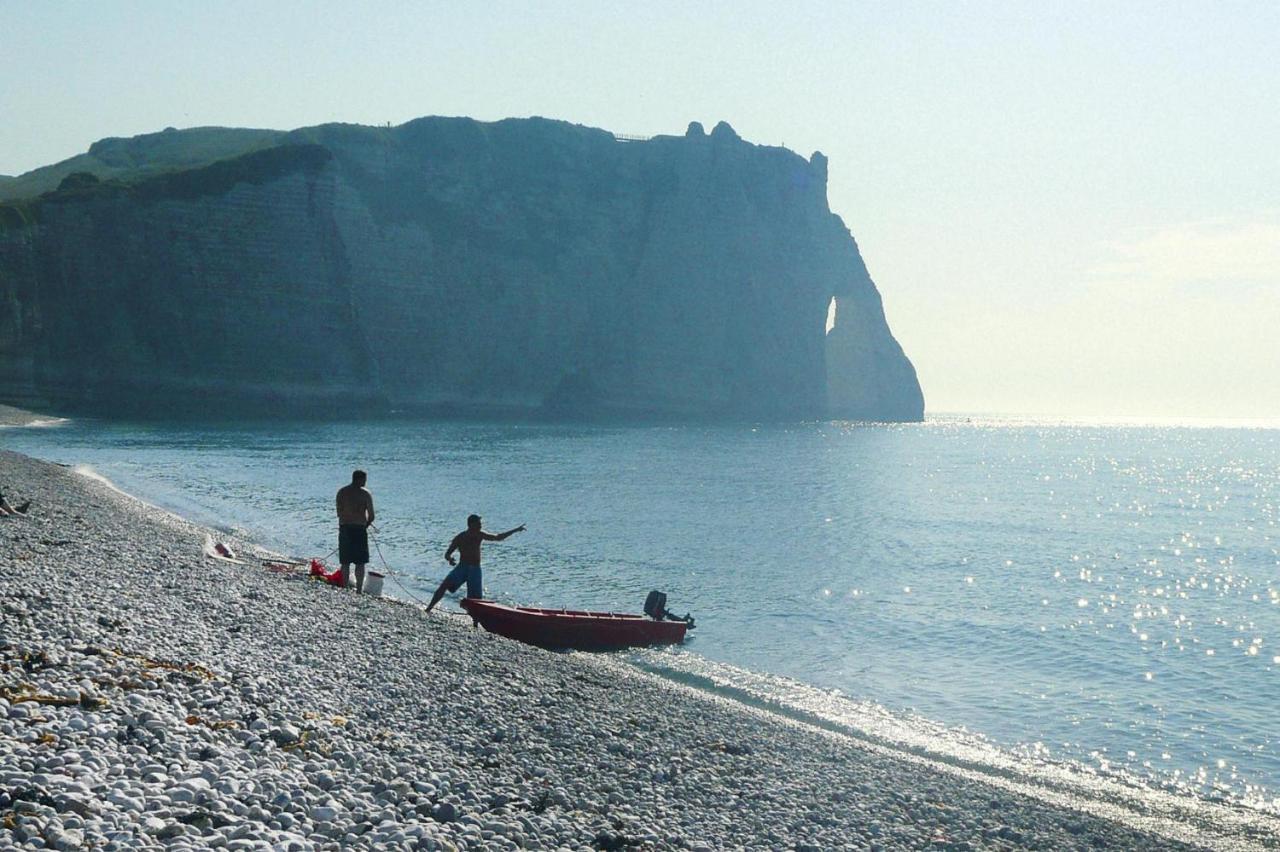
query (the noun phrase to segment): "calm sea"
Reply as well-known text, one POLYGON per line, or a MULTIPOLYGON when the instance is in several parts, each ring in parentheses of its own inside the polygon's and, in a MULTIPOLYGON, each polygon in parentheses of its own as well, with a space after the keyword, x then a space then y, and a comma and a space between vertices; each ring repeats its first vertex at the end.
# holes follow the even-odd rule
POLYGON ((442 551, 470 512, 481 512, 490 531, 527 523, 529 532, 485 549, 488 596, 519 603, 638 611, 650 588, 668 592, 671 610, 697 615, 696 639, 675 653, 644 656, 641 663, 784 702, 796 689, 937 736, 986 744, 1012 759, 1063 766, 1280 809, 1280 743, 1275 722, 1280 690, 1280 428, 1091 424, 957 417, 904 426, 851 425, 622 427, 393 422, 334 424, 266 423, 214 426, 74 422, 54 428, 4 430, 0 440, 8 448, 93 470, 145 500, 301 556, 322 556, 336 546, 332 496, 354 467, 367 468, 379 515, 379 553, 415 595, 427 595, 447 570, 442 551))

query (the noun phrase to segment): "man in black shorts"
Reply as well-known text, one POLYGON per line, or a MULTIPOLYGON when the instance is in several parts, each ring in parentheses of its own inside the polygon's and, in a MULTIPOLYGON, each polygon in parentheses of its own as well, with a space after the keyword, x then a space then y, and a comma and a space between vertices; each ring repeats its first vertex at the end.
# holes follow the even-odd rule
POLYGON ((352 475, 352 482, 338 490, 336 497, 336 508, 339 524, 339 558, 342 568, 342 584, 344 588, 350 586, 350 565, 356 564, 356 592, 361 593, 363 589, 366 567, 369 560, 367 529, 375 519, 372 494, 365 488, 367 474, 361 470, 355 470, 352 475))

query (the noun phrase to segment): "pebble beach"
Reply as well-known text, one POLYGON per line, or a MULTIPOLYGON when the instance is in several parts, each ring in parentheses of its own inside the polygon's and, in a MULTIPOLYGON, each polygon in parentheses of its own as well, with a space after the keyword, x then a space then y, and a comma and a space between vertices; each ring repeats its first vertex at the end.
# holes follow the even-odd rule
POLYGON ((244 565, 205 557, 206 530, 61 466, 0 450, 0 488, 34 504, 28 517, 0 518, 0 847, 71 849, 198 848, 255 849, 1107 849, 1274 848, 1273 835, 1224 837, 1205 827, 1146 828, 1012 791, 909 755, 895 755, 844 736, 659 678, 605 656, 548 653, 478 631, 459 613, 425 613, 414 603, 335 590, 295 572, 266 570, 252 542, 232 542, 244 565))

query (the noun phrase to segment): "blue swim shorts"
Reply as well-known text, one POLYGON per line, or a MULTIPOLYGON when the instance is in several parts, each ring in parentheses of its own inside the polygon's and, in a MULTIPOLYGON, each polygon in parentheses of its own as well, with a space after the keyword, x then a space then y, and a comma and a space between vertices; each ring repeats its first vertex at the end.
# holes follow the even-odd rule
POLYGON ((471 565, 460 563, 450 571, 444 581, 446 588, 449 592, 454 592, 465 582, 467 586, 467 598, 483 598, 482 570, 480 565, 471 565))

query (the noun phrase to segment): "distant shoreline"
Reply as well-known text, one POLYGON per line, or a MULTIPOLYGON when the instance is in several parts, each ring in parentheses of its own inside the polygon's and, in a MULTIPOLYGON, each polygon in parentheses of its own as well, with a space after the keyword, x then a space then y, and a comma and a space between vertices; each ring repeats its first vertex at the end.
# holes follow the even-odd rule
MULTIPOLYGON (((826 423, 841 427, 854 426, 888 428, 954 424, 999 428, 1071 427, 1080 428, 1138 428, 1280 430, 1280 417, 1233 417, 1046 414, 1042 413, 939 411, 926 412, 922 421, 865 421, 845 420, 797 421, 688 414, 658 414, 644 410, 585 413, 549 412, 526 408, 432 406, 405 410, 371 410, 337 418, 330 414, 317 418, 322 423, 355 421, 370 422, 425 421, 448 423, 489 423, 537 426, 650 427, 787 426, 799 423, 826 423)), ((163 418, 144 412, 97 415, 107 422, 229 423, 317 421, 315 410, 303 408, 295 410, 276 410, 269 413, 218 409, 198 416, 167 413, 163 418)), ((71 418, 0 403, 0 427, 39 427, 69 422, 71 418)))
POLYGON ((9 405, 0 404, 0 426, 20 427, 46 425, 65 421, 65 418, 35 412, 9 405))

